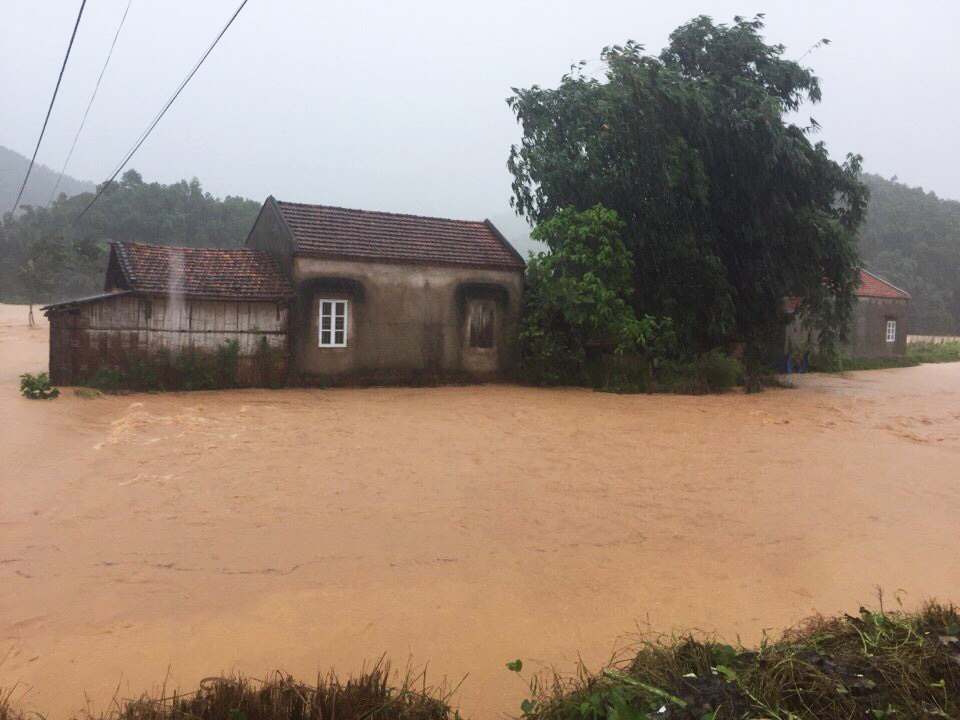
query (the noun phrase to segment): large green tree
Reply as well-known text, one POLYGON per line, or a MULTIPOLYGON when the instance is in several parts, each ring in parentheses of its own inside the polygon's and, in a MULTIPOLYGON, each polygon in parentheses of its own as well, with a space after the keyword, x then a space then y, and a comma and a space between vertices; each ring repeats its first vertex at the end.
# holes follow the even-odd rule
POLYGON ((783 297, 804 297, 803 314, 827 341, 846 326, 857 278, 857 234, 868 194, 858 179, 860 158, 850 155, 842 165, 832 160, 823 144, 810 142, 816 123, 801 127, 790 120, 803 103, 820 101, 820 83, 810 70, 784 57, 784 46, 766 44, 761 34, 762 20, 736 18, 732 25, 717 24, 701 16, 671 33, 669 46, 655 57, 633 42, 603 50, 607 76, 602 80, 585 75, 582 64, 563 77, 557 88, 516 89, 508 101, 522 127, 522 142, 513 147, 507 164, 513 176, 513 205, 534 224, 545 221, 567 206, 581 211, 600 203, 616 212, 624 223, 623 238, 635 261, 632 302, 638 314, 672 317, 680 339, 692 354, 733 341, 746 341, 753 357, 758 356, 765 341, 785 323, 783 297))

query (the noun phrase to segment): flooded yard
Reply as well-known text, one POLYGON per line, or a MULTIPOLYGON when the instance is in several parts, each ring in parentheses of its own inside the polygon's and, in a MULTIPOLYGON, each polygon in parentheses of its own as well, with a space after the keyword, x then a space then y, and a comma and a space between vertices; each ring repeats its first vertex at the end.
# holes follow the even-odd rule
POLYGON ((594 667, 607 658, 623 632, 697 627, 750 642, 815 612, 852 611, 875 600, 875 586, 904 591, 907 606, 930 596, 959 600, 960 363, 800 378, 796 388, 708 397, 634 396, 507 386, 416 388, 250 390, 79 398, 69 390, 52 402, 20 399, 17 375, 46 369, 47 330, 26 328, 26 309, 0 306, 0 687, 17 684, 13 698, 54 718, 92 702, 95 710, 160 683, 189 690, 203 677, 237 670, 258 677, 278 669, 309 679, 332 666, 346 674, 386 652, 397 665, 430 663, 433 680, 464 681, 458 696, 465 715, 483 718, 515 713, 526 688, 503 665, 514 657, 570 669, 579 656, 594 667))

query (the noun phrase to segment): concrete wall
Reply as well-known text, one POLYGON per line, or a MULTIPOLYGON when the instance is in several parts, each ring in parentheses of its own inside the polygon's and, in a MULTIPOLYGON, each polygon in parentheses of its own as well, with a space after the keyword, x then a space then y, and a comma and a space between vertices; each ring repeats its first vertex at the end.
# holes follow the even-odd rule
POLYGON ((101 366, 121 366, 130 352, 151 355, 162 353, 176 355, 188 349, 212 353, 231 339, 238 341, 240 359, 238 373, 241 383, 258 382, 255 358, 262 338, 277 351, 275 373, 285 376, 288 351, 287 347, 288 307, 286 303, 242 302, 218 302, 119 294, 59 310, 50 310, 50 372, 53 382, 66 385, 75 384, 88 378, 101 366))
POLYGON ((293 261, 292 281, 298 297, 292 320, 293 368, 301 381, 309 383, 369 382, 406 382, 431 379, 495 379, 509 373, 516 361, 515 329, 523 286, 523 271, 430 266, 399 263, 325 259, 296 255, 293 261), (319 300, 340 299, 349 300, 347 347, 339 348, 319 347, 319 300), (494 340, 492 348, 470 348, 467 317, 475 303, 491 303, 494 308, 494 340))
POLYGON ((852 357, 877 357, 902 356, 906 354, 907 320, 909 301, 901 299, 859 297, 854 308, 850 330, 849 341, 843 350, 852 357), (895 342, 886 342, 886 320, 895 320, 897 324, 895 342))
MULTIPOLYGON (((839 348, 841 353, 853 357, 884 357, 905 355, 906 349, 909 301, 904 299, 897 299, 858 297, 853 308, 848 342, 839 348), (891 343, 886 342, 886 323, 888 319, 895 320, 897 324, 895 341, 891 343)), ((803 329, 799 322, 795 321, 786 327, 786 351, 795 350, 809 345, 815 351, 817 343, 816 334, 803 329)))

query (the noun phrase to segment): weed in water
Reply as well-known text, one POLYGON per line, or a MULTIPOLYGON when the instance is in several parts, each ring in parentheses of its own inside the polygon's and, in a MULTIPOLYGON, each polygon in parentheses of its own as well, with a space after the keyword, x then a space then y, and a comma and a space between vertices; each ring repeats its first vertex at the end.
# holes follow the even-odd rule
POLYGON ((47 373, 41 373, 35 376, 28 373, 20 374, 20 391, 23 396, 30 399, 51 399, 59 396, 59 389, 51 385, 49 377, 47 373))

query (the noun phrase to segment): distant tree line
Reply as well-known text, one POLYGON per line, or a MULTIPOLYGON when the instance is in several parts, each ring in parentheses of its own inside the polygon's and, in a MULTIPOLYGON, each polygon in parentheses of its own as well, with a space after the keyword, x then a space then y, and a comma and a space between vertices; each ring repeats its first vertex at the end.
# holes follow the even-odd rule
POLYGON ((862 262, 866 268, 910 293, 912 297, 908 328, 912 334, 960 335, 960 201, 940 199, 936 194, 873 175, 864 175, 864 181, 871 193, 865 224, 861 228, 859 246, 862 262))
POLYGON ((92 198, 92 192, 68 197, 64 193, 47 208, 27 206, 16 217, 6 214, 0 228, 0 302, 26 303, 51 302, 101 292, 110 240, 117 240, 194 247, 226 247, 242 245, 259 211, 260 203, 240 197, 217 198, 204 192, 198 179, 171 184, 145 183, 139 173, 132 169, 125 172, 119 182, 109 187, 92 208, 76 223, 70 224, 92 198))

